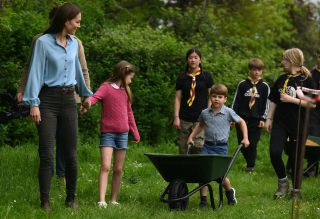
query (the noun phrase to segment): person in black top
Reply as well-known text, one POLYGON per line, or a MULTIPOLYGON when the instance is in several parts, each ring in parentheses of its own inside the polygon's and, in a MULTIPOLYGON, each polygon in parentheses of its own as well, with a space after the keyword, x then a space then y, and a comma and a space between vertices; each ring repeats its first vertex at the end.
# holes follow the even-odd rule
MULTIPOLYGON (((210 74, 202 69, 201 64, 201 55, 200 51, 196 48, 192 48, 186 53, 187 65, 185 71, 180 74, 177 78, 176 83, 176 91, 174 103, 174 116, 173 127, 178 129, 178 142, 179 150, 180 154, 187 154, 187 140, 193 129, 197 123, 198 118, 200 114, 203 109, 207 108, 209 103, 208 96, 210 89, 213 84, 212 78, 210 74)), ((203 133, 200 133, 196 138, 194 146, 191 150, 192 153, 201 153, 201 148, 203 144, 203 133)))
MULTIPOLYGON (((320 137, 320 104, 318 103, 316 107, 316 108, 310 110, 310 114, 309 127, 308 134, 314 136, 320 137)), ((306 171, 304 175, 307 176, 313 176, 317 174, 317 169, 319 165, 318 162, 318 153, 313 153, 316 151, 308 147, 306 149, 306 157, 308 161, 307 167, 308 171, 306 171)), ((319 47, 316 54, 317 56, 317 65, 312 68, 310 72, 311 72, 312 78, 314 82, 315 89, 320 90, 320 49, 319 47)), ((316 150, 320 150, 317 147, 316 150)))
MULTIPOLYGON (((204 142, 204 131, 201 132, 195 137, 193 146, 189 149, 188 148, 187 141, 194 128, 198 123, 198 118, 202 111, 208 107, 209 103, 209 95, 210 89, 213 84, 211 74, 203 70, 201 64, 201 53, 196 47, 191 49, 186 52, 187 68, 177 77, 176 84, 176 92, 174 102, 174 116, 173 127, 178 130, 178 137, 177 141, 180 154, 187 154, 188 152, 192 154, 201 154, 202 149, 204 142)), ((200 191, 201 198, 200 207, 204 207, 207 205, 205 188, 200 191)))
MULTIPOLYGON (((246 80, 242 80, 238 85, 232 106, 233 110, 241 117, 245 120, 248 128, 248 133, 250 145, 246 148, 243 147, 241 150, 244 157, 246 161, 246 171, 252 173, 254 169, 257 153, 257 145, 260 138, 262 127, 264 127, 269 105, 268 96, 270 92, 270 89, 268 85, 262 78, 262 73, 264 66, 263 62, 260 59, 254 58, 249 61, 248 65, 249 71, 249 76, 246 80)), ((243 139, 242 134, 240 127, 236 125, 238 144, 240 144, 242 139, 243 139)))
MULTIPOLYGON (((313 104, 298 98, 296 94, 297 86, 301 86, 309 88, 313 88, 313 82, 309 70, 303 65, 304 61, 304 57, 302 51, 296 47, 285 51, 283 55, 283 59, 281 63, 285 72, 285 74, 279 76, 272 88, 269 97, 270 103, 269 110, 265 126, 268 132, 271 132, 270 145, 270 154, 271 162, 278 178, 278 189, 274 195, 274 198, 280 198, 288 194, 289 190, 289 184, 282 156, 283 149, 287 139, 287 138, 296 141, 298 138, 301 145, 302 133, 302 127, 304 123, 304 107, 313 107, 313 104), (296 134, 300 133, 298 137, 296 134)), ((295 158, 294 153, 296 148, 293 148, 289 156, 291 159, 291 168, 294 170, 295 158)), ((290 145, 291 147, 296 147, 296 143, 290 145)), ((295 177, 295 171, 293 171, 293 180, 295 177)))

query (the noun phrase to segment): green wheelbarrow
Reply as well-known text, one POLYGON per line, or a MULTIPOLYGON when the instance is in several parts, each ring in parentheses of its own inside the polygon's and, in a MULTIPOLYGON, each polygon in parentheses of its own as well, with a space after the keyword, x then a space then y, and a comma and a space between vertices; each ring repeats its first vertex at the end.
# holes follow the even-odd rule
POLYGON ((151 161, 165 181, 169 182, 169 184, 161 195, 160 198, 161 201, 168 204, 169 208, 173 210, 186 210, 190 196, 198 192, 203 187, 207 186, 210 194, 210 203, 213 210, 216 209, 213 195, 213 191, 210 182, 215 180, 219 185, 219 208, 221 208, 223 204, 223 192, 222 183, 230 170, 243 145, 241 143, 235 152, 233 156, 216 155, 194 154, 177 155, 167 154, 145 153, 145 154, 151 161), (187 183, 199 183, 199 186, 189 192, 187 185, 187 183))

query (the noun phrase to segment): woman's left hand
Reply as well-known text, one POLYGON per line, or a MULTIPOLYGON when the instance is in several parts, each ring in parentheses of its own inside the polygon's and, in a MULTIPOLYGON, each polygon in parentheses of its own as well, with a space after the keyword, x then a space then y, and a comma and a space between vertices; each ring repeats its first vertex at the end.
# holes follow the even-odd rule
POLYGON ((36 107, 31 107, 30 111, 30 115, 32 119, 32 121, 33 121, 37 124, 39 124, 41 121, 41 114, 38 106, 34 106, 36 107))
POLYGON ((88 110, 81 104, 80 107, 80 114, 81 116, 85 114, 85 112, 86 114, 88 110))

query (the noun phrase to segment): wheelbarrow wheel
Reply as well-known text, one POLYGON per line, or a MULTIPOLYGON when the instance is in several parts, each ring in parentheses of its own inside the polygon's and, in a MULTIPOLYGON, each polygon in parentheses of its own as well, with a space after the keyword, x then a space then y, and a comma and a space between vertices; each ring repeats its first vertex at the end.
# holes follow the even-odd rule
MULTIPOLYGON (((171 200, 183 197, 187 195, 188 193, 188 189, 187 185, 184 181, 180 180, 176 180, 172 182, 171 183, 168 195, 169 200, 171 200)), ((179 201, 173 202, 169 202, 168 204, 170 209, 175 210, 185 210, 188 204, 189 198, 185 198, 185 199, 179 201)))

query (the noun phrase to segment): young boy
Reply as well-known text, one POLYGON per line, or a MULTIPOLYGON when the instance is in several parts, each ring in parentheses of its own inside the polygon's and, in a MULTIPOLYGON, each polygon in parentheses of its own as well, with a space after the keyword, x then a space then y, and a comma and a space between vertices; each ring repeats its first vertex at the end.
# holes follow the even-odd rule
MULTIPOLYGON (((210 93, 211 107, 208 108, 202 111, 200 115, 198 120, 199 122, 194 129, 188 139, 188 143, 192 144, 195 136, 204 129, 205 135, 205 142, 202 151, 203 154, 216 154, 227 155, 228 151, 228 147, 227 143, 230 131, 230 123, 233 122, 238 123, 242 131, 243 136, 243 140, 241 142, 246 148, 249 144, 247 132, 247 127, 245 121, 236 114, 232 109, 227 107, 224 105, 227 100, 228 91, 226 86, 222 84, 216 84, 211 87, 210 93)), ((228 201, 228 205, 233 205, 237 203, 235 195, 235 189, 232 187, 229 179, 225 178, 223 185, 226 191, 225 193, 228 201)), ((202 204, 206 206, 207 200, 206 202, 207 191, 202 193, 200 205, 202 204)))
MULTIPOLYGON (((242 148, 241 151, 246 161, 246 166, 245 170, 250 173, 252 173, 254 169, 257 155, 257 145, 260 138, 262 129, 264 125, 268 111, 268 98, 270 91, 270 89, 267 83, 263 81, 262 76, 262 72, 264 67, 264 63, 259 58, 254 58, 249 61, 248 65, 249 71, 249 75, 247 79, 241 81, 238 85, 235 96, 233 101, 232 108, 240 117, 244 119, 247 125, 248 129, 248 137, 250 142, 250 146, 246 148, 242 148)), ((236 126, 237 131, 238 143, 243 139, 242 134, 239 126, 236 126)))

